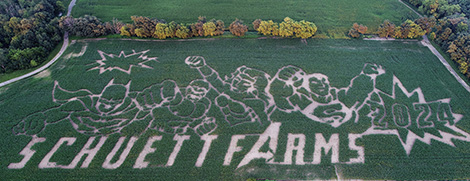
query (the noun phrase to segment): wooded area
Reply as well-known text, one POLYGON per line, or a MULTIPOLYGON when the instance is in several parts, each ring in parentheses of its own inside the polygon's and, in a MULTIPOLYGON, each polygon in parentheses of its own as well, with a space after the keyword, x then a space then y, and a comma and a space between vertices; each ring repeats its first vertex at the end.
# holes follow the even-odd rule
POLYGON ((45 59, 61 40, 63 33, 58 27, 58 16, 64 12, 65 8, 62 1, 52 0, 32 0, 28 1, 22 0, 5 0, 0 2, 0 73, 8 72, 16 70, 34 67, 42 63, 45 59))
POLYGON ((429 16, 428 21, 423 21, 426 26, 433 27, 433 30, 430 34, 429 38, 437 43, 450 55, 451 59, 458 64, 460 72, 470 78, 470 71, 469 67, 470 61, 470 34, 469 27, 470 21, 468 17, 470 14, 470 0, 406 0, 411 4, 417 7, 420 12, 429 16), (433 20, 434 18, 438 20, 433 20))

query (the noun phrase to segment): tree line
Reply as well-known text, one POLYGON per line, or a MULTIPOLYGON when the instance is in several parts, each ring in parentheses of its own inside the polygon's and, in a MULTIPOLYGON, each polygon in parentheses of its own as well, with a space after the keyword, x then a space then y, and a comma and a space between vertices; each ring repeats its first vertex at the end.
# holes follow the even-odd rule
MULTIPOLYGON (((123 23, 115 19, 111 22, 101 22, 97 17, 86 15, 83 17, 76 18, 70 17, 62 17, 59 22, 59 27, 64 30, 75 36, 86 37, 96 37, 105 35, 118 34, 122 36, 132 37, 165 39, 170 38, 177 38, 184 39, 194 37, 208 37, 222 35, 227 29, 223 21, 214 19, 209 20, 203 16, 198 17, 197 21, 193 23, 179 23, 172 21, 170 22, 160 19, 141 16, 131 16, 133 23, 123 23)), ((265 20, 258 19, 253 22, 254 30, 264 35, 307 39, 313 36, 317 30, 316 24, 305 20, 297 21, 287 17, 280 23, 276 23, 271 20, 265 20)), ((248 30, 248 26, 242 20, 236 19, 229 25, 228 29, 234 36, 244 36, 248 30)))
POLYGON ((436 19, 433 17, 429 18, 427 17, 423 17, 415 20, 409 20, 409 19, 405 21, 400 25, 398 26, 387 20, 384 21, 378 28, 377 35, 380 37, 391 38, 408 39, 406 38, 413 39, 418 38, 423 36, 424 35, 431 33, 433 27, 435 27, 436 23, 436 19))
POLYGON ((152 18, 140 16, 132 16, 133 23, 123 25, 120 30, 120 35, 129 37, 134 36, 144 38, 159 38, 157 39, 178 38, 184 39, 186 38, 202 36, 215 36, 222 35, 225 29, 225 25, 223 21, 214 19, 208 20, 204 17, 198 17, 197 22, 188 24, 182 24, 172 21, 168 23, 164 20, 159 20, 155 18, 152 18))
POLYGON ((30 68, 41 64, 62 39, 63 32, 58 28, 59 19, 57 17, 65 11, 65 7, 61 1, 53 0, 2 0, 0 3, 0 73, 10 72, 11 71, 30 68))
MULTIPOLYGON (((467 18, 470 14, 470 0, 404 0, 407 2, 417 7, 419 11, 427 16, 422 17, 415 20, 407 20, 400 25, 396 25, 386 19, 378 28, 378 31, 371 33, 386 38, 398 38, 402 39, 411 38, 418 38, 424 35, 428 35, 429 39, 439 45, 450 57, 458 66, 460 72, 470 79, 470 27, 469 29, 470 20, 467 18)), ((358 38, 365 34, 367 30, 366 26, 355 23, 348 33, 349 36, 353 38, 358 38)))
MULTIPOLYGON (((126 24, 114 18, 111 22, 103 22, 96 17, 87 15, 76 18, 64 16, 57 18, 66 9, 61 0, 5 0, 0 2, 0 73, 29 68, 40 65, 61 40, 63 32, 67 31, 71 36, 88 37, 96 37, 117 34, 128 37, 155 38, 161 39, 174 38, 208 37, 222 35, 228 29, 234 36, 244 36, 249 27, 241 20, 236 19, 226 29, 224 21, 213 19, 209 20, 205 17, 199 17, 195 23, 177 23, 173 21, 169 22, 160 19, 140 16, 131 16, 133 23, 126 24)), ((428 33, 429 38, 441 46, 459 66, 461 72, 470 78, 470 35, 469 28, 470 0, 404 0, 417 7, 420 12, 430 16, 412 20, 407 20, 397 26, 386 19, 378 28, 378 32, 373 32, 381 37, 402 38, 418 38, 428 33)), ((286 16, 282 22, 258 19, 252 22, 254 30, 263 35, 306 39, 315 35, 317 28, 315 24, 306 20, 296 21, 286 16)), ((348 33, 350 37, 356 38, 366 34, 368 27, 355 23, 348 33)))
MULTIPOLYGON (((146 17, 138 16, 140 17, 132 16, 133 24, 126 24, 121 27, 120 31, 120 35, 125 36, 133 36, 145 38, 151 37, 160 39, 173 38, 180 38, 182 39, 194 37, 206 37, 223 35, 226 29, 225 24, 222 20, 218 20, 212 19, 208 21, 206 17, 200 16, 196 22, 187 24, 181 24, 173 21, 168 23, 163 20, 153 19, 146 17)), ((312 37, 318 29, 313 23, 304 20, 300 21, 295 21, 288 17, 287 16, 281 24, 275 23, 271 20, 265 21, 258 19, 253 22, 254 31, 255 30, 262 34, 272 36, 299 38, 306 39, 312 37)), ((228 28, 231 33, 236 36, 244 36, 248 30, 248 26, 244 24, 242 20, 237 19, 232 22, 228 28)))
MULTIPOLYGON (((383 24, 380 24, 377 31, 370 34, 376 35, 383 38, 387 38, 410 39, 414 39, 424 36, 422 35, 430 34, 432 30, 436 24, 436 19, 433 17, 423 17, 415 20, 410 20, 408 19, 401 24, 400 25, 396 25, 388 20, 384 20, 383 24)), ((352 28, 349 30, 348 35, 353 38, 357 38, 363 36, 368 30, 367 26, 361 25, 354 23, 352 28)))

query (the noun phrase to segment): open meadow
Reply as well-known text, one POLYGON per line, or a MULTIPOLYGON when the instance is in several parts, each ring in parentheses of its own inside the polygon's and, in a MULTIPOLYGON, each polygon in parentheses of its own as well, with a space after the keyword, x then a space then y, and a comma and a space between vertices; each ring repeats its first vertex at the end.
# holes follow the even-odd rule
MULTIPOLYGON (((469 178, 470 122, 468 92, 459 84, 432 53, 418 41, 379 41, 312 39, 305 44, 295 39, 197 39, 185 41, 89 40, 75 40, 59 60, 47 70, 35 76, 0 88, 0 146, 0 173, 4 179, 38 179, 53 180, 98 179, 127 180, 132 179, 189 180, 304 179, 454 179, 469 178)), ((298 19, 318 18, 315 23, 328 22, 309 10, 293 10, 298 19)), ((190 16, 163 12, 155 5, 153 17, 181 17, 173 20, 184 22, 190 16)), ((215 12, 207 17, 223 18, 215 12)), ((368 18, 364 23, 381 23, 368 18)), ((82 6, 76 13, 87 13, 82 6)), ((245 16, 247 20, 258 15, 250 14, 245 16)), ((115 6, 127 6, 116 1, 115 6)), ((109 20, 113 12, 102 19, 109 20)), ((374 7, 374 0, 366 4, 374 7)), ((244 9, 253 8, 245 3, 244 9)), ((275 19, 274 14, 264 16, 275 19)), ((107 6, 91 4, 99 8, 107 6)), ((130 11, 122 17, 135 13, 130 11)))
POLYGON ((144 16, 182 23, 192 23, 196 21, 198 16, 205 16, 209 19, 222 19, 225 23, 226 27, 237 18, 242 20, 251 27, 251 23, 256 19, 273 20, 277 22, 283 20, 286 16, 296 20, 305 20, 313 22, 319 27, 319 34, 334 38, 344 38, 353 23, 363 24, 369 27, 370 32, 376 31, 379 25, 386 19, 396 24, 400 24, 405 20, 419 17, 397 0, 383 0, 379 1, 371 0, 338 0, 332 1, 310 0, 295 1, 273 0, 252 1, 248 0, 228 1, 217 1, 211 0, 193 1, 189 0, 179 1, 131 1, 121 0, 105 1, 79 0, 72 14, 75 18, 86 14, 96 16, 104 21, 110 21, 115 18, 128 23, 132 21, 130 16, 144 16))

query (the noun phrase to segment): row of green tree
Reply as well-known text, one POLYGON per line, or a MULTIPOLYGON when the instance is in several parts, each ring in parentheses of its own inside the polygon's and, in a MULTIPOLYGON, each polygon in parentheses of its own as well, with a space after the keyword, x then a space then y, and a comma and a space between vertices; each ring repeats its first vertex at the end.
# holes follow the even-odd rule
POLYGON ((450 56, 452 60, 456 62, 459 67, 461 73, 465 74, 470 79, 470 71, 469 67, 470 63, 470 34, 469 27, 470 21, 468 17, 470 10, 470 0, 405 0, 409 3, 419 8, 419 11, 436 19, 432 25, 431 32, 429 36, 431 40, 432 40, 441 46, 450 56))
POLYGON ((2 0, 0 3, 0 73, 10 72, 15 70, 31 68, 43 62, 50 53, 62 39, 62 32, 58 27, 58 16, 66 10, 62 1, 52 0, 2 0))

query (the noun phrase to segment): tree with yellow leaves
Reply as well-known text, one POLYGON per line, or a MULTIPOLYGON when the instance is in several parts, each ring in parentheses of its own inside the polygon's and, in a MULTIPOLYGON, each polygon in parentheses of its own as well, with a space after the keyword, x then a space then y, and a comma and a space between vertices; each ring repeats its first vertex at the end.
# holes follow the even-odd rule
POLYGON ((217 29, 216 24, 215 24, 212 22, 207 22, 203 24, 203 30, 204 36, 214 36, 216 35, 216 31, 217 29))
POLYGON ((257 30, 259 32, 263 34, 264 35, 273 35, 275 36, 279 34, 279 28, 278 24, 274 22, 271 20, 267 21, 261 21, 261 22, 257 30))
POLYGON ((169 26, 165 23, 158 23, 155 28, 154 38, 155 37, 161 39, 166 39, 167 35, 165 31, 165 29, 169 26))
POLYGON ((295 34, 297 38, 307 39, 308 38, 312 37, 316 33, 317 29, 316 25, 314 23, 307 21, 303 20, 295 24, 299 24, 301 25, 294 30, 296 34, 295 34))
POLYGON ((403 38, 404 36, 403 35, 403 31, 401 26, 396 26, 398 27, 395 27, 394 33, 395 31, 394 36, 396 38, 403 38))
POLYGON ((130 29, 127 25, 125 25, 121 27, 120 31, 120 35, 122 36, 126 36, 130 37, 131 36, 130 29))
POLYGON ((413 21, 411 20, 407 20, 400 26, 395 28, 395 38, 415 38, 420 37, 426 34, 426 31, 424 30, 417 24, 413 21))
POLYGON ((175 35, 177 37, 182 39, 189 38, 190 36, 190 31, 186 26, 182 25, 178 25, 177 28, 175 35))
POLYGON ((177 26, 179 26, 173 21, 169 23, 168 24, 166 28, 165 26, 165 33, 166 37, 170 38, 174 38, 177 30, 177 26))
POLYGON ((303 20, 299 22, 292 19, 288 17, 285 17, 283 23, 282 21, 279 25, 271 20, 267 21, 260 21, 259 27, 256 30, 260 33, 264 35, 268 35, 286 37, 292 37, 306 39, 311 37, 316 33, 317 29, 316 25, 314 23, 307 21, 303 20))
POLYGON ((148 37, 149 32, 142 28, 138 28, 134 30, 135 33, 137 37, 141 37, 145 38, 148 37))
POLYGON ((460 71, 468 77, 470 77, 470 73, 468 69, 469 68, 470 56, 470 34, 460 34, 456 39, 452 41, 448 47, 447 53, 449 53, 451 57, 451 59, 459 64, 459 67, 460 71))
POLYGON ((152 19, 147 17, 139 16, 131 16, 132 21, 133 20, 135 28, 138 32, 139 33, 135 32, 136 36, 141 37, 152 37, 155 31, 155 27, 158 23, 158 20, 156 19, 152 19))
POLYGON ((283 19, 285 20, 279 24, 279 36, 284 37, 292 37, 294 34, 294 29, 293 25, 295 22, 291 18, 287 17, 283 19))

